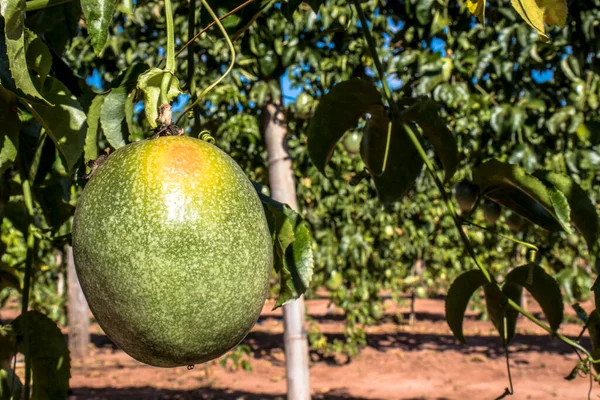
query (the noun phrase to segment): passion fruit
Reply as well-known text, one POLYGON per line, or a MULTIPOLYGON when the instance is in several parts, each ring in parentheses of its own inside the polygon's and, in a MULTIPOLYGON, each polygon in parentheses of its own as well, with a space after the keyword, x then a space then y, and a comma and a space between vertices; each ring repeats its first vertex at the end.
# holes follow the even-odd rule
POLYGON ((456 185, 455 190, 455 197, 462 212, 467 213, 471 211, 475 205, 477 198, 478 190, 477 186, 472 183, 468 180, 464 179, 456 185))
POLYGON ((202 363, 217 358, 238 344, 250 330, 258 318, 266 298, 273 258, 271 237, 261 202, 251 183, 233 159, 212 144, 193 138, 171 136, 137 142, 116 150, 95 172, 82 192, 75 212, 72 239, 76 269, 84 294, 99 325, 114 343, 135 359, 154 366, 171 367, 202 363))
POLYGON ((497 203, 487 199, 483 206, 483 214, 488 224, 492 225, 496 223, 500 217, 502 209, 497 203))

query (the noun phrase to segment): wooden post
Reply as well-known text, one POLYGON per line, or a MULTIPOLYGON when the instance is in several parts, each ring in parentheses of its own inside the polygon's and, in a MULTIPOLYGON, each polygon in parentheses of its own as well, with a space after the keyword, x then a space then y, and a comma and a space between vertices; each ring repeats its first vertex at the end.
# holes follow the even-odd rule
POLYGON ((68 343, 71 357, 76 358, 83 358, 88 355, 90 339, 89 330, 89 310, 88 305, 81 288, 78 278, 76 274, 73 256, 73 251, 71 246, 67 246, 66 252, 67 272, 68 297, 67 308, 67 317, 69 329, 68 334, 68 343))
MULTIPOLYGON (((268 103, 264 109, 265 113, 265 124, 264 132, 269 161, 269 177, 271 193, 271 197, 275 200, 289 205, 292 209, 297 210, 296 191, 292 163, 285 138, 287 131, 287 126, 280 98, 275 101, 268 103)), ((287 387, 287 400, 307 400, 311 399, 308 348, 308 343, 304 323, 304 302, 302 298, 283 306, 284 326, 284 338, 286 365, 287 387)))

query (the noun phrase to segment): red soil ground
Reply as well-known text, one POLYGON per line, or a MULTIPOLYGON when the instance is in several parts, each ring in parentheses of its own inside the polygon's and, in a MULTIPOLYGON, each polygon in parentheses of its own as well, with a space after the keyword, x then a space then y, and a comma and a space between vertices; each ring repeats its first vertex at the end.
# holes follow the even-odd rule
MULTIPOLYGON (((494 399, 503 393, 508 384, 504 354, 491 323, 479 320, 470 312, 464 324, 469 346, 461 345, 452 335, 444 319, 443 300, 416 300, 416 323, 412 326, 387 322, 368 328, 368 346, 355 358, 349 362, 311 355, 311 387, 315 399, 437 399, 494 399)), ((153 368, 137 362, 115 347, 96 325, 92 326, 93 343, 89 358, 73 361, 71 384, 73 394, 69 399, 267 399, 285 399, 285 376, 281 313, 270 311, 272 304, 268 303, 259 322, 244 342, 252 347, 252 372, 226 370, 216 361, 189 371, 185 368, 165 369, 153 368)), ((511 350, 511 364, 515 393, 512 399, 587 399, 590 385, 589 378, 579 378, 570 382, 563 379, 579 360, 571 349, 527 321, 521 320, 511 350)), ((343 316, 328 309, 328 300, 307 301, 308 312, 328 335, 340 335, 343 328, 343 316)), ((560 331, 570 336, 577 336, 582 327, 574 324, 565 324, 560 331)), ((2 310, 0 317, 10 318, 12 310, 2 310)), ((595 399, 600 389, 595 383, 591 397, 595 399)), ((537 314, 540 309, 532 308, 537 314)))

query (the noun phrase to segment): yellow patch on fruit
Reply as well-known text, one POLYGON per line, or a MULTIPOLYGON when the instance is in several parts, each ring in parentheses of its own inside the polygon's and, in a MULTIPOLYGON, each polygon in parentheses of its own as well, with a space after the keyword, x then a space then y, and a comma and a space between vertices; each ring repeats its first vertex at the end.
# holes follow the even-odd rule
POLYGON ((146 175, 149 184, 155 184, 159 183, 166 184, 184 185, 189 189, 193 190, 195 186, 204 182, 211 177, 210 168, 206 168, 211 161, 207 150, 209 145, 194 139, 183 137, 165 137, 154 139, 152 145, 147 147, 142 164, 148 173, 146 175))

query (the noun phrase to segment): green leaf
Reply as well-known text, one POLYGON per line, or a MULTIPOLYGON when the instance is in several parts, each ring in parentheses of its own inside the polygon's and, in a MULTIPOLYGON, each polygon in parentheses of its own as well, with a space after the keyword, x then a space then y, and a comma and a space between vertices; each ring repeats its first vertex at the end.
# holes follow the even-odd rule
MULTIPOLYGON (((51 104, 41 95, 31 79, 26 58, 27 51, 25 39, 24 17, 25 9, 25 0, 0 0, 0 13, 5 21, 4 26, 4 36, 7 56, 12 79, 16 89, 16 93, 32 100, 37 100, 49 105, 51 104)), ((6 82, 2 83, 6 86, 6 82)), ((0 48, 3 47, 0 43, 0 48)))
POLYGON ((502 105, 494 108, 490 120, 490 124, 492 128, 498 135, 502 135, 505 133, 511 133, 511 114, 512 108, 508 105, 502 105))
POLYGON ((96 160, 98 157, 98 136, 99 132, 101 111, 106 97, 105 95, 97 95, 92 102, 88 111, 87 118, 88 130, 87 130, 84 148, 84 160, 85 164, 92 160, 96 160))
POLYGON ((383 115, 383 105, 380 94, 375 86, 367 80, 353 79, 336 85, 322 98, 308 127, 308 149, 311 160, 320 171, 325 175, 325 168, 331 157, 337 143, 343 136, 345 132, 357 126, 360 117, 368 113, 379 116, 383 115))
POLYGON ((125 113, 125 117, 127 128, 130 133, 135 131, 134 118, 134 104, 136 97, 137 88, 133 90, 133 91, 129 93, 125 102, 125 107, 124 105, 125 113))
POLYGON ((488 282, 481 271, 477 270, 470 270, 458 276, 449 288, 445 303, 446 320, 455 337, 462 343, 466 343, 463 331, 463 321, 468 303, 476 290, 488 282))
POLYGON ((294 13, 299 7, 303 2, 303 0, 287 0, 281 3, 281 11, 284 16, 289 22, 293 22, 293 15, 294 13))
POLYGON ((439 114, 439 105, 433 100, 427 99, 411 106, 403 112, 403 116, 408 120, 416 123, 421 129, 425 137, 431 142, 445 169, 445 181, 449 182, 454 175, 458 166, 458 148, 456 140, 439 114))
POLYGON ((514 8, 525 21, 537 31, 539 35, 545 38, 548 38, 545 32, 544 21, 544 12, 537 3, 537 0, 511 0, 512 5, 514 8))
POLYGON ((595 146, 600 144, 600 121, 588 121, 579 125, 577 130, 577 134, 581 141, 589 141, 591 145, 595 146))
POLYGON ((538 169, 538 155, 534 149, 528 145, 524 144, 520 144, 515 147, 513 152, 510 156, 507 161, 511 164, 519 165, 523 167, 527 173, 531 173, 537 169, 538 169))
POLYGON ((67 168, 70 172, 81 156, 83 151, 87 129, 86 116, 77 100, 61 82, 52 77, 48 77, 45 83, 43 92, 46 98, 53 102, 56 106, 48 106, 33 104, 28 104, 28 107, 37 121, 42 125, 47 133, 53 140, 61 156, 65 160, 67 168))
POLYGON ((377 189, 379 199, 386 205, 390 205, 394 202, 400 200, 411 187, 422 170, 423 162, 410 139, 404 129, 403 123, 399 120, 393 124, 386 117, 372 116, 367 122, 361 145, 361 156, 364 163, 368 167, 377 189), (389 137, 389 149, 386 160, 386 150, 389 137), (387 135, 391 128, 391 136, 387 135))
POLYGON ((559 285, 555 279, 544 271, 540 266, 530 265, 525 265, 513 269, 506 277, 506 282, 517 284, 527 289, 540 305, 548 321, 551 328, 555 331, 557 331, 563 319, 564 307, 563 300, 559 285))
POLYGON ((597 211, 587 194, 584 190, 567 175, 546 171, 538 171, 533 175, 564 194, 569 204, 571 210, 570 219, 584 237, 588 245, 589 251, 594 251, 597 245, 600 228, 597 211))
POLYGON ((308 230, 301 217, 286 205, 268 203, 266 209, 270 212, 274 222, 274 255, 275 259, 274 266, 276 271, 280 276, 280 291, 274 309, 282 306, 300 297, 308 289, 313 273, 313 258, 311 244, 308 230))
POLYGON ((484 285, 484 290, 487 310, 491 320, 497 330, 503 341, 504 345, 508 345, 512 340, 515 334, 517 320, 519 313, 515 310, 508 306, 507 297, 511 299, 520 306, 522 294, 522 287, 512 283, 508 282, 504 284, 501 291, 495 284, 488 284, 484 285), (504 331, 504 317, 506 317, 506 335, 504 331))
MULTIPOLYGON (((44 38, 44 42, 57 54, 54 54, 54 62, 58 62, 56 56, 68 51, 67 47, 82 28, 80 24, 82 19, 82 11, 80 1, 70 1, 60 5, 56 5, 32 12, 28 12, 25 22, 26 26, 39 36, 44 38)), ((54 77, 59 78, 56 69, 54 77)))
POLYGON ((129 95, 136 87, 139 76, 149 69, 148 65, 144 63, 137 63, 130 67, 113 82, 111 91, 107 94, 103 104, 100 118, 103 131, 106 138, 110 145, 115 149, 122 147, 126 144, 126 130, 123 123, 126 116, 126 108, 129 95))
POLYGON ((15 354, 16 349, 15 346, 15 335, 11 326, 9 325, 4 326, 0 325, 0 366, 8 363, 15 354))
MULTIPOLYGON (((27 318, 27 327, 30 344, 29 348, 34 379, 32 387, 32 399, 64 399, 68 396, 70 373, 70 357, 66 341, 61 331, 51 319, 36 311, 30 311, 25 314, 20 315, 12 324, 15 332, 21 339, 25 332, 25 318, 27 318)), ((18 344, 18 350, 24 354, 24 344, 22 340, 18 344)))
POLYGON ((467 0, 467 7, 472 14, 483 24, 485 24, 485 18, 486 0, 467 0))
POLYGON ((20 400, 22 396, 22 384, 19 377, 10 369, 0 369, 0 400, 20 400), (13 386, 13 381, 14 383, 14 389, 13 386))
POLYGON ((19 134, 21 127, 21 121, 17 113, 14 101, 16 100, 14 95, 0 86, 0 171, 0 175, 4 173, 7 169, 11 167, 16 158, 19 145, 19 134))
POLYGON ((171 75, 171 81, 168 89, 167 100, 170 102, 174 100, 178 95, 182 93, 179 84, 179 80, 172 73, 155 68, 151 68, 139 76, 137 87, 143 92, 144 96, 145 114, 148 122, 152 128, 156 128, 158 126, 157 122, 158 116, 158 109, 160 98, 162 81, 165 74, 171 75))
POLYGON ((97 54, 101 53, 107 41, 108 35, 108 31, 111 25, 118 0, 81 0, 81 5, 87 25, 87 29, 94 49, 97 54))
POLYGON ((291 272, 293 284, 293 288, 296 294, 296 299, 301 294, 306 292, 309 287, 313 274, 314 261, 313 259, 312 244, 309 230, 305 222, 300 221, 295 228, 294 236, 294 240, 288 248, 286 252, 286 267, 291 272))
POLYGON ((564 231, 571 233, 570 221, 570 217, 571 211, 567 199, 564 194, 560 191, 553 187, 548 187, 548 193, 552 204, 558 221, 561 225, 564 231))
POLYGON ((100 119, 104 135, 111 146, 115 149, 125 146, 126 143, 123 135, 122 124, 125 117, 125 103, 127 99, 127 94, 124 89, 120 88, 112 90, 105 98, 102 107, 100 119))
MULTIPOLYGON (((46 78, 49 74, 52 66, 52 56, 48 48, 40 38, 34 37, 27 47, 27 63, 29 67, 38 73, 41 87, 42 87, 46 78)), ((28 34, 32 35, 34 34, 30 33, 28 34)))
POLYGON ((558 221, 551 198, 545 185, 537 178, 529 174, 521 167, 493 159, 480 165, 473 170, 473 182, 480 187, 482 194, 488 198, 502 205, 543 228, 552 231, 559 231, 562 227, 558 221))
POLYGON ((254 185, 263 205, 273 240, 274 250, 274 267, 280 278, 280 291, 274 309, 278 308, 297 299, 306 292, 312 279, 314 267, 312 244, 309 231, 301 216, 286 205, 278 202, 263 194, 259 185, 253 181, 254 185))

